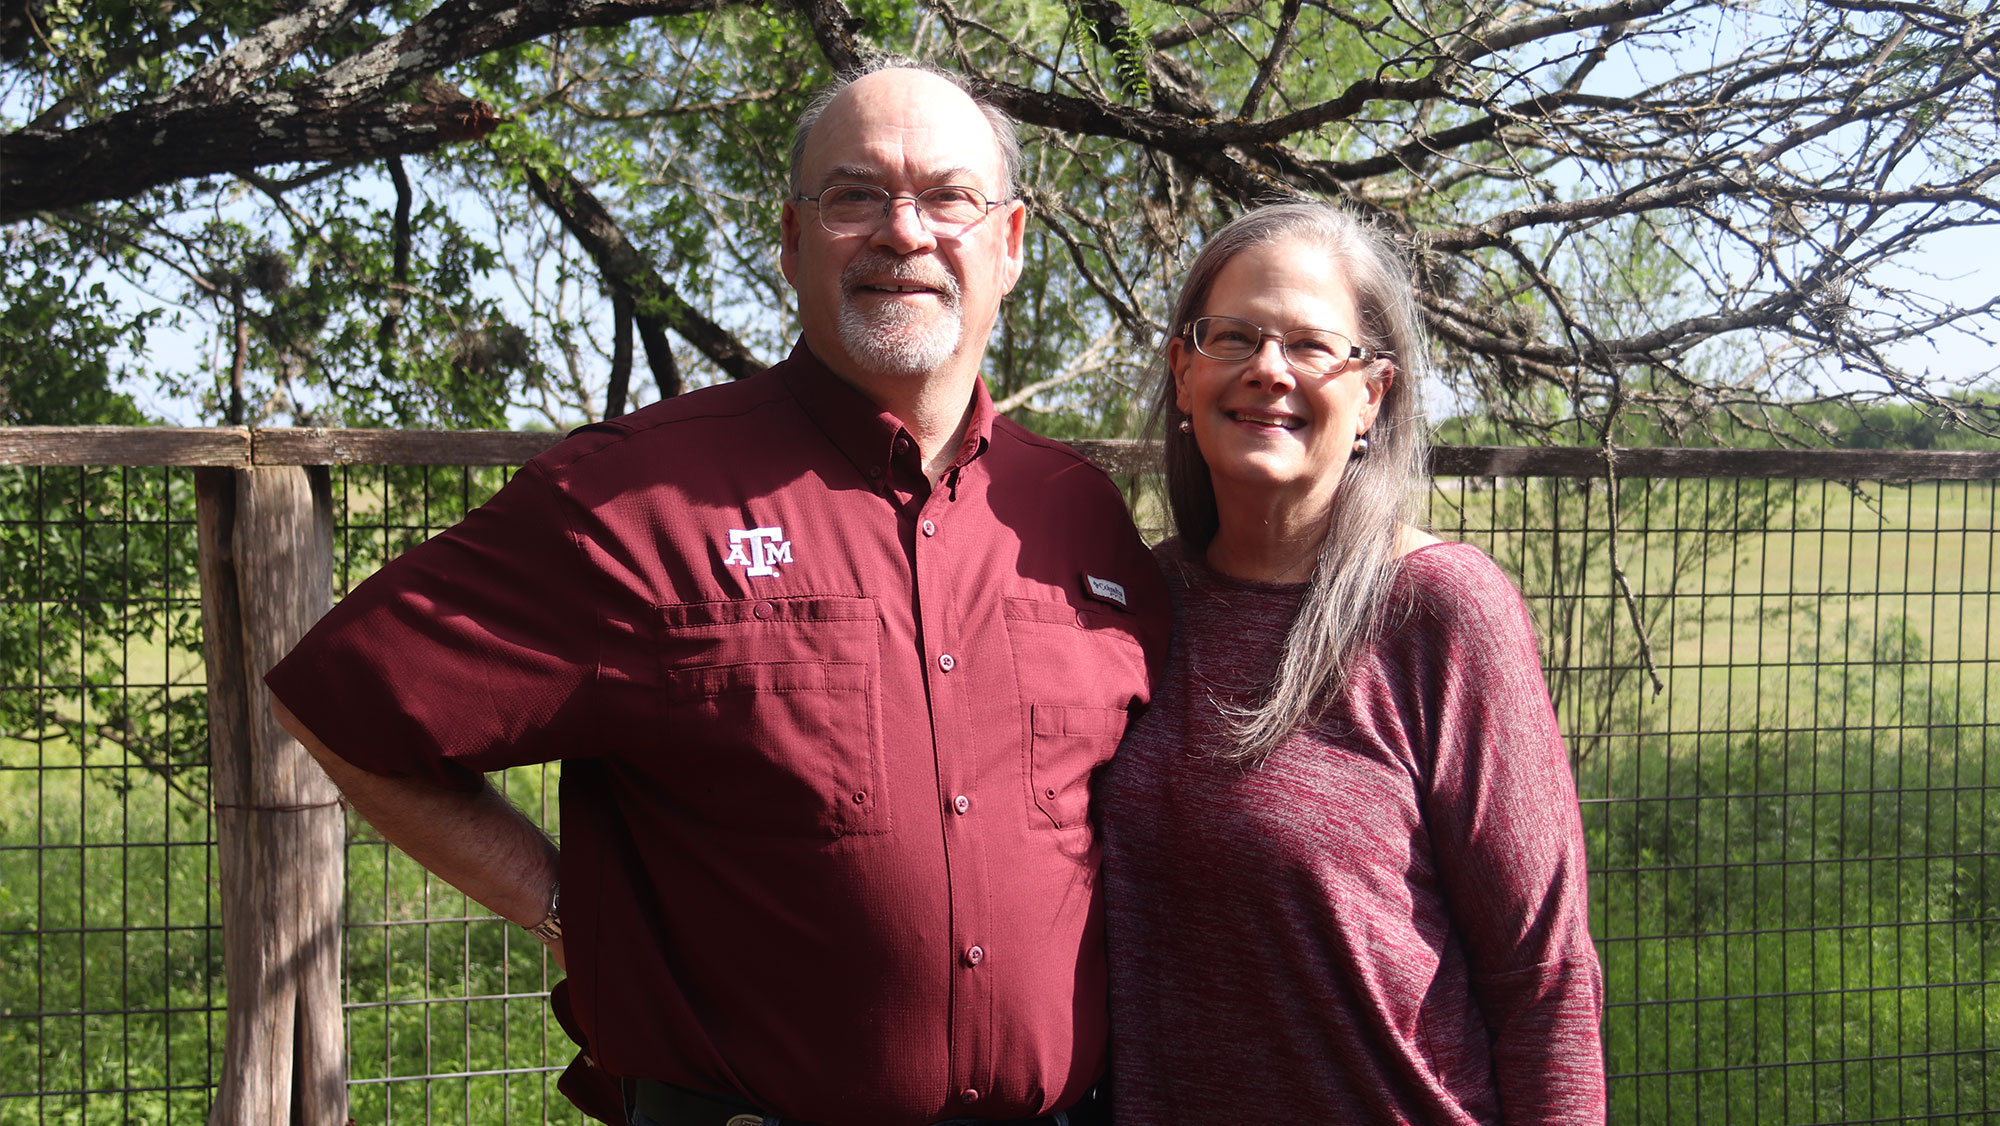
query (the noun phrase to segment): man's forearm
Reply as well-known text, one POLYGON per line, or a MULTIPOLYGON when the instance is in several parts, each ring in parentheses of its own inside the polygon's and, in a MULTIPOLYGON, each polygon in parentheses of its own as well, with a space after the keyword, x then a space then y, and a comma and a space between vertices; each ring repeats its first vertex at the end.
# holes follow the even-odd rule
MULTIPOLYGON (((487 782, 474 791, 454 791, 418 780, 380 776, 354 766, 327 748, 282 702, 272 697, 273 716, 306 747, 358 813, 388 841, 477 902, 519 925, 532 927, 545 917, 557 876, 557 849, 546 835, 487 782)), ((561 964, 561 945, 550 944, 561 964)))

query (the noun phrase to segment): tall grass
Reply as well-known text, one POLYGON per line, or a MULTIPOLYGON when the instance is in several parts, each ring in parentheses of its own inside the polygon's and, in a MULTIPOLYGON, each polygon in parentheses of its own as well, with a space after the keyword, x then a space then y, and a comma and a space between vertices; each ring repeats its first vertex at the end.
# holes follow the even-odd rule
POLYGON ((0 746, 9 767, 39 756, 35 769, 0 771, 0 958, 0 1122, 193 1124, 205 1120, 223 1033, 221 944, 215 923, 213 851, 206 814, 142 768, 81 765, 80 756, 57 743, 32 747, 10 740, 0 746))
POLYGON ((1990 984, 2000 972, 2000 859, 1992 851, 2000 821, 2000 738, 1982 721, 1985 700, 1952 677, 1911 676, 1907 651, 1878 664, 1837 670, 1804 687, 1821 714, 1868 715, 1870 725, 1831 729, 1773 724, 1770 730, 1685 738, 1647 736, 1584 779, 1585 821, 1593 875, 1593 921, 1608 977, 1607 1051, 1615 1074, 1613 1120, 1657 1122, 1829 1122, 1924 1119, 1987 1121, 1997 1104, 1988 1066, 2000 1033, 2000 996, 1990 984))

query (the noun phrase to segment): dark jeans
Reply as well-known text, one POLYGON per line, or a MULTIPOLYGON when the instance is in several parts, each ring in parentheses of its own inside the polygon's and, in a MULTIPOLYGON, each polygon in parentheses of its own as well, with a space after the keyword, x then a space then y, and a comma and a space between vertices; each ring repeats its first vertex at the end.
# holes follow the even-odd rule
MULTIPOLYGON (((629 1109, 629 1126, 668 1126, 647 1115, 636 1107, 629 1109)), ((767 1124, 774 1120, 766 1118, 762 1122, 767 1124)))
MULTIPOLYGON (((649 1115, 633 1103, 628 1092, 628 1126, 669 1126, 671 1125, 649 1115)), ((758 1126, 770 1126, 778 1120, 771 1118, 753 1118, 750 1112, 745 1112, 742 1116, 748 1123, 754 1123, 758 1126)))

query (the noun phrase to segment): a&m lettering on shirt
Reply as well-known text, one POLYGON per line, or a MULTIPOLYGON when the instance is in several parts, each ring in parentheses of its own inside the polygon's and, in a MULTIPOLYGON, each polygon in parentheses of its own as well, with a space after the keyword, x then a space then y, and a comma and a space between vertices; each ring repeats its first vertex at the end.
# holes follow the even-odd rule
POLYGON ((730 549, 724 561, 725 566, 744 566, 746 577, 777 576, 777 563, 792 564, 791 543, 783 538, 782 528, 773 526, 749 529, 732 529, 729 533, 730 549))

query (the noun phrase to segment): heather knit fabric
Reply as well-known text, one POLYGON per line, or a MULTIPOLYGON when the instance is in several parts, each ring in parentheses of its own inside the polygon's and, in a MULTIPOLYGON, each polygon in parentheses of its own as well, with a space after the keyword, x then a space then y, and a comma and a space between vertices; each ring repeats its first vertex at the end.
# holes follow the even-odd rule
POLYGON ((1214 699, 1251 702, 1272 671, 1303 586, 1243 583, 1220 576, 1170 542, 1157 551, 1176 601, 1171 673, 1100 779, 1095 801, 1104 827, 1111 960, 1114 1088, 1119 1126, 1243 1123, 1601 1123, 1605 1110, 1599 1023, 1603 978, 1587 929, 1584 847, 1576 795, 1521 597, 1491 560, 1467 544, 1435 544, 1403 558, 1384 636, 1362 655, 1348 689, 1307 730, 1293 734, 1256 770, 1219 764, 1209 754, 1224 738, 1214 699))

